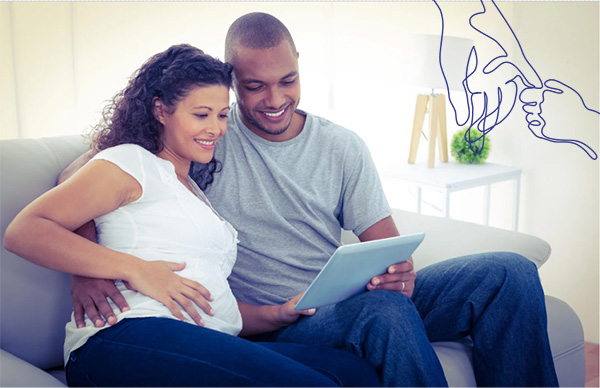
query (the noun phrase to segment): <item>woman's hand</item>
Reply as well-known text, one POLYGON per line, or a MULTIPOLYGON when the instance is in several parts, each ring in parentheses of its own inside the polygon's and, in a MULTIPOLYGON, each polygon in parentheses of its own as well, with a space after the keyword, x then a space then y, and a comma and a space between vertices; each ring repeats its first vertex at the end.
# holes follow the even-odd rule
POLYGON ((181 310, 181 306, 199 326, 203 326, 204 323, 194 303, 210 316, 214 315, 214 311, 208 302, 213 300, 210 293, 206 288, 199 283, 175 274, 174 271, 180 271, 185 267, 185 263, 178 263, 162 261, 141 261, 137 271, 128 280, 132 288, 164 304, 171 312, 174 316, 183 321, 187 321, 186 320, 181 310))

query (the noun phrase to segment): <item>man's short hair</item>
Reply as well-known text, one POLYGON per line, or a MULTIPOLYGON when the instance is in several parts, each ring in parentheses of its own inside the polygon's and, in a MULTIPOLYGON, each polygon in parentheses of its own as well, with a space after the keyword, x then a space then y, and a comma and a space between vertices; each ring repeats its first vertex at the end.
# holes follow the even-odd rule
POLYGON ((225 61, 234 64, 237 47, 241 46, 253 49, 265 49, 278 46, 284 39, 289 41, 294 52, 296 52, 296 48, 290 33, 283 23, 273 16, 265 13, 257 12, 244 15, 233 22, 228 31, 225 44, 225 61))

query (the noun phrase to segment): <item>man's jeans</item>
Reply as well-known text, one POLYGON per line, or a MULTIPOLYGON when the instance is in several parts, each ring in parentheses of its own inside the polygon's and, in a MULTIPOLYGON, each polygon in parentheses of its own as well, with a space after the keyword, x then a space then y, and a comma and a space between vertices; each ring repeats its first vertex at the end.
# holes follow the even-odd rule
POLYGON ((344 351, 325 347, 279 343, 258 344, 233 336, 169 318, 137 318, 123 320, 114 326, 103 330, 92 337, 80 348, 72 352, 67 367, 67 379, 69 386, 223 386, 227 387, 244 386, 376 386, 380 383, 374 368, 361 358, 344 351))
POLYGON ((510 253, 487 253, 452 259, 425 268, 418 272, 413 299, 399 293, 388 291, 366 292, 336 305, 319 308, 314 316, 301 318, 297 323, 267 335, 256 336, 254 340, 321 344, 348 350, 365 358, 375 365, 384 386, 447 386, 443 371, 430 342, 457 340, 469 335, 473 341, 473 361, 476 380, 479 386, 558 386, 547 333, 547 321, 544 296, 535 265, 521 256, 510 253))

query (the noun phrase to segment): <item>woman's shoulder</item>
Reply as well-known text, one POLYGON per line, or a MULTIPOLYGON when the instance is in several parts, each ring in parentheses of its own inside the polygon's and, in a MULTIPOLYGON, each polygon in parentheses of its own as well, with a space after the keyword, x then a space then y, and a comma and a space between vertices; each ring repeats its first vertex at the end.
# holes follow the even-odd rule
POLYGON ((110 147, 101 151, 94 156, 92 160, 104 160, 115 164, 123 170, 133 176, 140 179, 157 168, 155 161, 158 157, 139 145, 133 144, 122 144, 116 146, 110 147))
POLYGON ((130 144, 128 143, 115 146, 104 149, 94 156, 94 159, 103 159, 110 160, 114 159, 123 160, 127 160, 136 161, 138 160, 153 159, 157 157, 149 151, 142 147, 136 144, 130 144))
POLYGON ((125 143, 127 144, 122 144, 110 147, 103 150, 98 153, 98 155, 115 154, 127 154, 131 153, 136 154, 146 154, 153 155, 152 153, 141 146, 136 144, 130 143, 125 143))

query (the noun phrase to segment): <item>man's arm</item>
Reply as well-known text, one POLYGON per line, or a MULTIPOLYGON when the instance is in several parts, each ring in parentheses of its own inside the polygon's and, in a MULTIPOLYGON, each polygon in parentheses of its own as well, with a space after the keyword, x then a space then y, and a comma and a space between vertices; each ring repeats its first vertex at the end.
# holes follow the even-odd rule
MULTIPOLYGON (((397 291, 411 297, 414 290, 414 284, 416 277, 413 266, 413 260, 411 256, 407 261, 389 266, 387 273, 381 275, 375 276, 367 286, 367 289, 370 291, 379 289, 397 291)), ((392 217, 389 216, 371 226, 360 235, 358 237, 361 242, 400 236, 392 217)))
POLYGON ((97 152, 91 149, 81 155, 67 166, 59 175, 57 179, 57 185, 62 183, 76 173, 77 171, 91 160, 97 152))
MULTIPOLYGON (((84 313, 87 314, 96 327, 104 327, 105 321, 110 325, 115 324, 117 320, 113 310, 107 299, 109 298, 115 303, 122 312, 129 310, 129 307, 124 297, 117 288, 112 280, 90 278, 82 276, 72 275, 71 280, 71 294, 74 310, 74 316, 78 328, 85 327, 84 313)), ((96 153, 94 150, 88 150, 76 159, 60 173, 57 180, 57 184, 61 184, 72 176, 82 167, 91 160, 96 153)), ((93 221, 90 221, 73 232, 93 242, 97 242, 95 225, 93 221)))

